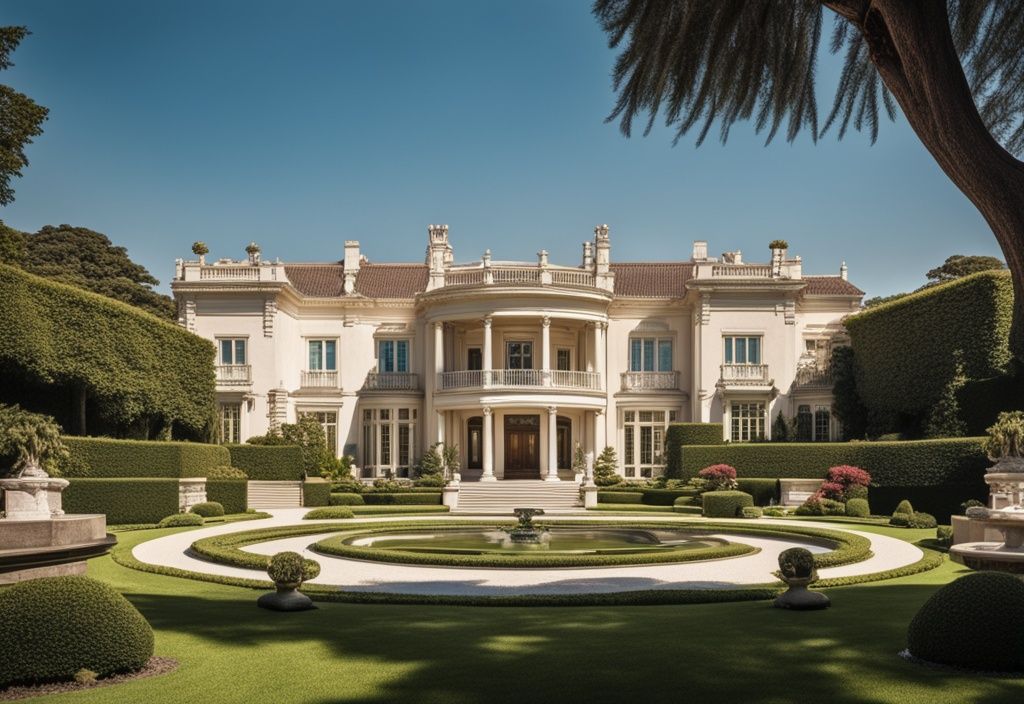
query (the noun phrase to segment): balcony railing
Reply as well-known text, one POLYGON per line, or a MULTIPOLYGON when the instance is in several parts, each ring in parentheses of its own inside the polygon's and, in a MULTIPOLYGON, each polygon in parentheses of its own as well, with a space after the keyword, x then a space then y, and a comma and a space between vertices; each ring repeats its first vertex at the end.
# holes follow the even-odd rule
POLYGON ((310 370, 301 372, 301 386, 304 388, 338 388, 338 372, 335 370, 310 370))
POLYGON ((722 364, 720 382, 727 385, 769 385, 774 382, 769 376, 768 364, 722 364))
POLYGON ((241 365, 218 365, 216 368, 216 383, 221 386, 247 385, 251 384, 251 365, 245 364, 241 365))
POLYGON ((597 283, 593 272, 580 269, 501 264, 490 266, 478 266, 454 267, 447 270, 444 275, 444 286, 500 285, 546 285, 580 287, 596 287, 597 283))
POLYGON ((546 371, 534 369, 497 369, 488 371, 472 370, 439 373, 438 384, 439 390, 469 389, 538 388, 547 388, 597 391, 601 390, 601 375, 596 372, 555 370, 546 371))
POLYGON ((831 388, 833 385, 833 378, 830 369, 823 369, 813 366, 806 366, 797 369, 795 381, 795 385, 802 388, 831 388))
POLYGON ((647 390, 679 390, 679 373, 675 371, 656 371, 634 372, 621 373, 622 391, 647 390))
POLYGON ((414 373, 404 372, 370 372, 367 376, 362 390, 375 391, 414 391, 419 389, 418 380, 418 375, 414 373))

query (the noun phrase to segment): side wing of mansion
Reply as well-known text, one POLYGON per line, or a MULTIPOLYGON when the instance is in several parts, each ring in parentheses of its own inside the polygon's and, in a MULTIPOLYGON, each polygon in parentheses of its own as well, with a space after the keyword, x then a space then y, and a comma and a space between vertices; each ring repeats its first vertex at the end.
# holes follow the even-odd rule
POLYGON ((800 258, 775 248, 768 263, 744 263, 740 251, 708 258, 706 242, 695 242, 689 261, 613 263, 608 226, 596 227, 594 240, 584 243, 580 266, 553 265, 544 250, 530 263, 492 260, 489 251, 473 264, 455 264, 446 226, 429 227, 426 263, 371 263, 359 254, 359 242, 347 241, 342 262, 305 265, 262 260, 258 248, 250 244, 248 261, 178 261, 172 286, 182 325, 217 344, 217 392, 222 440, 236 443, 309 413, 319 419, 335 452, 355 456, 360 477, 407 476, 424 450, 436 440, 459 445, 463 479, 555 479, 570 476, 575 446, 595 455, 608 444, 616 448, 621 473, 627 477, 656 477, 663 469, 665 427, 672 421, 722 422, 726 440, 737 442, 769 438, 775 416, 795 417, 803 440, 829 440, 837 435, 827 366, 832 347, 846 342, 842 318, 859 309, 863 292, 848 281, 845 264, 834 276, 805 276, 800 258))

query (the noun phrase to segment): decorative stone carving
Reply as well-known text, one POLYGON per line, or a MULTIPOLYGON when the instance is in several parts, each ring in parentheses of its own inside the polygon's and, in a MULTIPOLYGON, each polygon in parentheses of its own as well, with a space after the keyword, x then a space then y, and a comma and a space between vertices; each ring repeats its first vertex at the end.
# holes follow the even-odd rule
POLYGON ((791 299, 785 302, 784 307, 785 324, 790 325, 795 325, 796 319, 795 301, 791 299))
POLYGON ((66 480, 44 476, 24 476, 0 480, 0 489, 3 493, 5 501, 5 515, 7 520, 47 520, 56 515, 63 515, 60 498, 60 494, 70 483, 66 480), (51 496, 55 496, 55 505, 51 505, 51 496))
POLYGON ((711 311, 711 298, 709 293, 703 293, 701 296, 701 325, 707 325, 710 323, 711 311))
POLYGON ((197 504, 207 502, 206 485, 206 478, 181 478, 179 481, 179 512, 187 512, 197 504))

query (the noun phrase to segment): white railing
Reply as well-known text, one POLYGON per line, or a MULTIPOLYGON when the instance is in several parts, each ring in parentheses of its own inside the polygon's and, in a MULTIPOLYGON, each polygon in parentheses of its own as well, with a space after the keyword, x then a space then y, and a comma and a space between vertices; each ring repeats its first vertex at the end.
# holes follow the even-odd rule
POLYGON ((462 285, 479 285, 485 282, 483 269, 477 268, 472 269, 460 270, 448 270, 445 274, 445 286, 462 285))
POLYGON ((247 266, 203 266, 199 268, 201 280, 237 280, 254 281, 260 279, 260 267, 247 266))
POLYGON ((363 388, 365 390, 383 390, 387 391, 408 390, 418 390, 418 375, 414 373, 404 372, 370 372, 367 376, 363 388))
POLYGON ((220 385, 246 385, 251 383, 251 365, 246 364, 242 365, 218 365, 216 368, 216 382, 220 385))
POLYGON ((444 273, 444 286, 493 285, 544 285, 586 287, 596 287, 597 283, 593 272, 580 269, 500 265, 496 266, 479 266, 451 268, 444 273))
POLYGON ((751 384, 766 384, 771 381, 768 375, 768 364, 723 364, 721 367, 721 381, 726 383, 751 384))
POLYGON ((555 370, 546 371, 534 369, 497 369, 486 371, 474 370, 439 373, 438 386, 440 390, 475 388, 499 389, 504 388, 546 388, 589 390, 601 391, 601 381, 600 374, 596 372, 555 370))
POLYGON ((537 267, 496 267, 490 270, 494 284, 505 284, 524 283, 537 284, 541 283, 541 269, 537 267))
POLYGON ((630 371, 621 374, 622 391, 639 390, 679 390, 679 376, 677 371, 656 371, 636 372, 630 371))
POLYGON ((177 261, 174 282, 196 282, 200 281, 211 282, 287 282, 287 277, 284 270, 284 265, 279 262, 263 262, 255 265, 244 261, 229 260, 222 263, 210 264, 201 263, 197 261, 177 261))
POLYGON ((301 372, 301 386, 304 388, 338 388, 338 372, 335 370, 311 370, 301 372))
POLYGON ((592 287, 596 285, 594 274, 588 271, 578 270, 564 270, 554 269, 550 271, 553 285, 566 285, 592 287))
POLYGON ((795 381, 796 385, 802 387, 827 387, 829 388, 833 386, 833 378, 830 369, 822 369, 812 366, 798 368, 795 381))
POLYGON ((736 265, 716 265, 712 267, 712 277, 718 277, 757 278, 771 278, 772 268, 770 265, 747 265, 740 264, 736 265))

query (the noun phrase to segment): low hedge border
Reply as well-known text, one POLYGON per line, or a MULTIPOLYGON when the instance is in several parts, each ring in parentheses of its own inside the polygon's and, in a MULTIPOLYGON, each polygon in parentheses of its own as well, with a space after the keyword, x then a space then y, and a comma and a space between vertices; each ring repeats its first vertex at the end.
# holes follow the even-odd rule
POLYGON ((611 502, 609 503, 600 503, 586 510, 595 511, 625 513, 663 513, 672 511, 672 506, 667 506, 611 502))
POLYGON ((450 511, 450 507, 441 505, 352 505, 348 507, 358 516, 385 515, 395 515, 429 513, 446 513, 450 511))
POLYGON ((374 492, 361 494, 364 504, 369 505, 440 505, 442 501, 442 494, 439 490, 432 492, 374 492))

